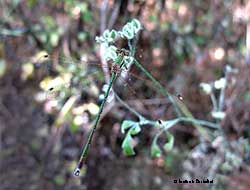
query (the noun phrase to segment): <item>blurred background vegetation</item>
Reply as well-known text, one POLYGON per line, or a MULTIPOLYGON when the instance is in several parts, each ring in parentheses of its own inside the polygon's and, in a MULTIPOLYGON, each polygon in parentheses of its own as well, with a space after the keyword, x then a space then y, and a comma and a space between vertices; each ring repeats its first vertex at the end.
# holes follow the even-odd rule
MULTIPOLYGON (((1 148, 0 184, 2 190, 29 189, 87 189, 91 190, 164 189, 249 189, 250 163, 250 30, 250 2, 246 0, 166 0, 88 0, 84 1, 70 0, 2 0, 0 4, 0 110, 1 148), (108 79, 104 69, 97 69, 89 64, 83 64, 76 60, 83 59, 90 63, 103 63, 102 55, 105 50, 96 43, 95 37, 102 35, 105 29, 119 29, 134 17, 144 25, 138 40, 136 58, 173 94, 181 94, 185 103, 196 118, 218 123, 218 117, 229 148, 224 149, 221 133, 213 132, 215 138, 210 141, 203 140, 197 131, 189 125, 182 123, 175 126, 171 131, 175 138, 174 150, 164 153, 157 159, 150 158, 150 146, 157 131, 146 126, 142 133, 135 138, 136 156, 127 158, 123 154, 121 146, 124 136, 119 130, 123 119, 134 119, 133 115, 118 102, 114 101, 106 105, 102 119, 91 146, 86 166, 80 178, 76 178, 72 174, 80 154, 81 148, 86 139, 98 110, 103 91, 102 87, 108 79), (214 115, 214 108, 209 96, 201 90, 200 86, 206 84, 220 85, 221 80, 225 75, 226 65, 232 69, 225 92, 224 102, 219 116, 214 115), (173 179, 205 179, 209 177, 215 180, 214 185, 208 186, 201 184, 175 184, 173 179), (45 52, 51 55, 51 59, 43 61, 39 59, 45 52), (52 93, 49 89, 53 84, 52 93)), ((156 120, 173 118, 173 108, 158 94, 154 93, 147 81, 138 81, 130 88, 135 88, 136 93, 126 92, 120 93, 123 99, 141 113, 156 120)), ((118 85, 117 92, 125 87, 118 85)), ((214 96, 218 97, 219 91, 215 90, 214 96)), ((121 41, 118 45, 122 47, 126 44, 121 41)), ((159 139, 160 144, 165 139, 159 139)))

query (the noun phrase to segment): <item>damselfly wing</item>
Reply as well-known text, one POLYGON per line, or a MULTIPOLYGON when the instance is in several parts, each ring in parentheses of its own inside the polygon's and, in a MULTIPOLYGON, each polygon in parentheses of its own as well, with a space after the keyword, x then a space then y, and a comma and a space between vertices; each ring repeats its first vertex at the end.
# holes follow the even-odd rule
MULTIPOLYGON (((65 97, 70 96, 70 91, 72 88, 74 93, 88 93, 91 84, 96 84, 103 83, 104 81, 102 66, 99 61, 82 59, 77 59, 67 58, 63 56, 58 56, 57 58, 47 54, 44 54, 42 58, 40 58, 37 64, 43 64, 42 68, 48 70, 48 76, 51 72, 47 69, 51 69, 55 72, 52 73, 57 73, 62 76, 63 80, 66 82, 59 85, 60 86, 55 85, 47 86, 45 90, 49 97, 55 97, 59 94, 61 96, 65 97), (57 65, 52 62, 57 59, 57 65)), ((116 72, 118 76, 113 89, 125 99, 129 100, 133 99, 137 99, 140 104, 141 110, 145 111, 142 99, 147 103, 147 99, 157 99, 158 106, 166 105, 166 103, 169 103, 165 98, 159 95, 159 93, 155 93, 157 90, 155 86, 144 76, 142 72, 137 69, 132 69, 124 67, 122 68, 118 67, 113 63, 109 63, 108 69, 110 73, 116 72), (125 78, 121 77, 124 73, 125 78)), ((118 49, 116 53, 120 56, 128 56, 129 52, 122 49, 118 49)), ((175 96, 180 100, 183 98, 179 96, 175 96)))
MULTIPOLYGON (((72 58, 58 57, 57 65, 53 64, 54 57, 47 54, 43 54, 37 61, 36 65, 39 65, 39 68, 46 69, 49 76, 52 73, 58 72, 58 74, 67 73, 71 75, 72 79, 73 80, 64 82, 71 85, 69 86, 74 86, 80 83, 85 83, 80 85, 81 87, 86 86, 86 78, 91 79, 94 81, 99 81, 104 79, 99 74, 103 71, 100 69, 105 68, 97 61, 87 61, 82 59, 78 59, 73 60, 72 58)), ((135 94, 135 92, 128 83, 132 83, 132 78, 135 80, 139 78, 139 77, 128 72, 128 67, 121 68, 114 64, 110 63, 108 69, 109 73, 116 72, 119 76, 117 79, 117 84, 122 84, 127 87, 130 93, 135 94)), ((51 84, 52 86, 49 85, 45 90, 49 93, 61 88, 56 88, 57 84, 51 84)), ((117 50, 117 54, 120 56, 128 56, 128 51, 122 50, 117 50)), ((145 78, 140 80, 145 81, 145 78)), ((59 85, 61 86, 61 82, 59 85)))

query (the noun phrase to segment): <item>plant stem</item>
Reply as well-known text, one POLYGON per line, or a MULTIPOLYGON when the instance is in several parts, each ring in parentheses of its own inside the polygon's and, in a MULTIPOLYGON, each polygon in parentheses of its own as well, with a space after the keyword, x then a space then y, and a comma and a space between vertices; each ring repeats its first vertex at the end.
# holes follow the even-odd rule
POLYGON ((139 118, 144 118, 142 115, 132 108, 126 103, 114 92, 115 98, 125 107, 131 112, 139 118))
POLYGON ((213 106, 213 109, 216 111, 218 111, 217 101, 215 97, 213 90, 210 95, 213 106))
POLYGON ((176 102, 171 94, 163 88, 163 87, 149 72, 136 60, 134 60, 135 65, 150 79, 159 90, 161 94, 167 97, 171 102, 174 105, 175 109, 175 110, 178 116, 181 116, 181 114, 178 106, 177 106, 176 102))
POLYGON ((139 118, 140 124, 147 125, 145 124, 153 125, 153 127, 156 123, 156 121, 146 119, 146 118, 139 113, 134 109, 131 107, 125 102, 114 92, 115 98, 125 107, 131 112, 139 118))
MULTIPOLYGON (((220 126, 217 124, 209 122, 204 120, 200 120, 186 117, 180 117, 172 120, 163 121, 167 127, 168 126, 167 130, 168 129, 180 122, 187 122, 196 124, 206 126, 213 129, 219 129, 220 126)), ((148 120, 148 119, 144 117, 139 113, 131 107, 125 102, 115 93, 114 93, 117 100, 131 112, 134 114, 139 118, 140 122, 141 125, 145 125, 147 124, 155 126, 155 125, 157 122, 158 121, 148 120)), ((166 130, 166 128, 163 129, 166 130)))
POLYGON ((93 127, 89 135, 87 140, 86 145, 85 145, 81 155, 80 159, 78 163, 78 165, 74 173, 77 176, 79 176, 81 168, 82 168, 83 164, 86 159, 88 151, 90 145, 95 131, 100 119, 100 117, 102 113, 104 106, 106 102, 112 86, 114 82, 116 77, 116 73, 114 72, 112 72, 111 80, 110 81, 107 91, 105 93, 104 98, 102 102, 98 113, 93 127))
POLYGON ((183 121, 185 122, 189 122, 195 124, 206 126, 213 129, 218 129, 221 127, 217 124, 213 123, 203 120, 194 119, 192 118, 182 117, 177 119, 178 121, 179 122, 183 121))
MULTIPOLYGON (((178 116, 179 117, 181 117, 180 109, 184 115, 189 118, 194 119, 193 115, 192 114, 189 110, 185 105, 184 103, 180 101, 176 101, 170 93, 166 90, 164 88, 147 70, 135 59, 134 58, 134 62, 137 67, 154 83, 159 90, 160 93, 165 96, 170 100, 173 105, 178 116)), ((195 123, 193 123, 195 128, 197 128, 197 129, 203 136, 204 137, 209 140, 210 138, 208 134, 199 124, 195 123)))

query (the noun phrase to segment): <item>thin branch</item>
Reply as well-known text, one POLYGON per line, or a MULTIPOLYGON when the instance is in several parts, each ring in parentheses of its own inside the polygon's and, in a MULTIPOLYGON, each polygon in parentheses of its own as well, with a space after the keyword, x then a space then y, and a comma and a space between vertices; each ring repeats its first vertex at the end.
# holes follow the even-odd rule
POLYGON ((213 108, 216 112, 218 109, 217 100, 216 100, 213 90, 210 95, 211 100, 213 105, 213 108))
MULTIPOLYGON (((100 48, 100 52, 101 60, 102 70, 103 70, 106 83, 108 84, 110 80, 110 75, 108 67, 108 63, 107 62, 104 58, 105 51, 106 47, 105 48, 104 44, 101 44, 100 48)), ((107 8, 108 0, 104 0, 102 4, 101 11, 101 19, 100 30, 101 34, 103 33, 106 27, 107 17, 107 8)))
POLYGON ((116 99, 125 107, 131 112, 135 115, 140 119, 140 118, 144 118, 142 115, 132 108, 126 103, 113 91, 116 99))
POLYGON ((111 29, 114 25, 119 15, 119 11, 121 4, 121 0, 117 0, 119 1, 117 2, 115 7, 110 17, 108 24, 108 28, 111 29))

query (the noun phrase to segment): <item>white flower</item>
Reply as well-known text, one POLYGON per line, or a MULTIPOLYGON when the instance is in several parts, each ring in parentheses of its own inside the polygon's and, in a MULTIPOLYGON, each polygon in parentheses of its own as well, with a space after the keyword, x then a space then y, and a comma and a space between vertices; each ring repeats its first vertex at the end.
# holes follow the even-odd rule
POLYGON ((216 118, 214 119, 219 119, 223 120, 224 119, 226 115, 225 112, 219 111, 212 111, 212 114, 211 112, 212 117, 216 118))
POLYGON ((221 89, 226 87, 226 79, 224 78, 222 78, 214 82, 214 85, 215 89, 221 89))
POLYGON ((201 83, 200 86, 205 93, 207 94, 211 94, 212 90, 212 88, 210 84, 206 83, 201 83))

